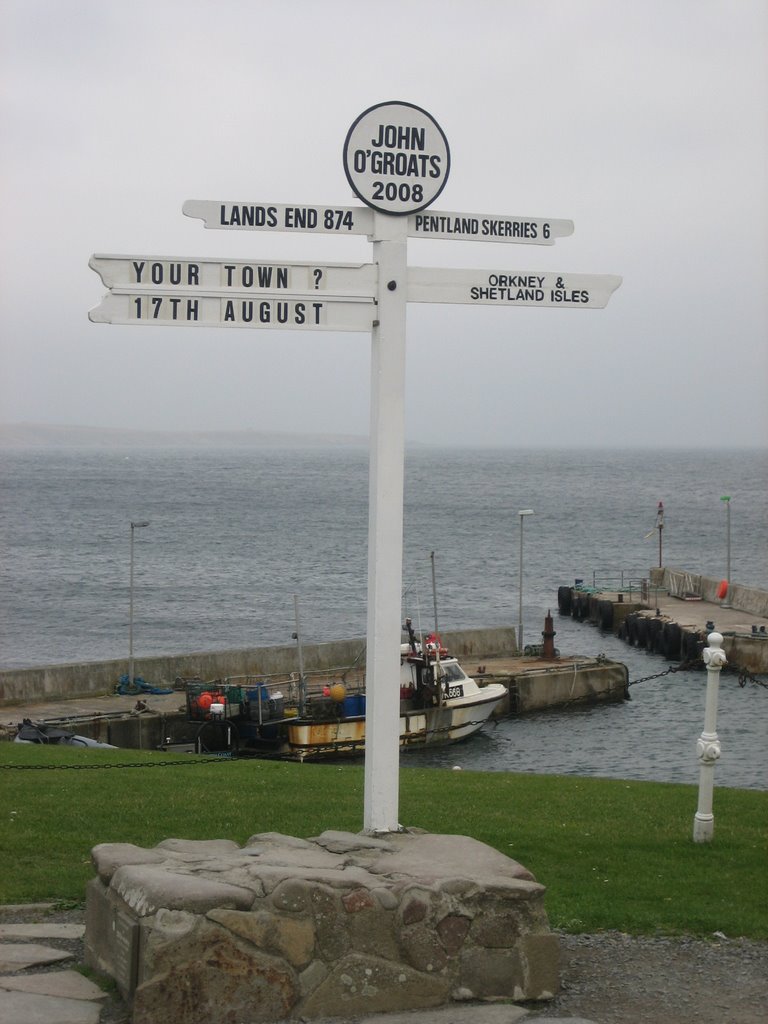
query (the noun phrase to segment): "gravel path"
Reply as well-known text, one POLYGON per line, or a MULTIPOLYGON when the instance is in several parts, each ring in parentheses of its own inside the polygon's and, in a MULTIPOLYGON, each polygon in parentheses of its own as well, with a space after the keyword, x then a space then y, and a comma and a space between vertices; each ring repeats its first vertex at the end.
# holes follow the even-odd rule
POLYGON ((765 1024, 768 1019, 768 943, 714 936, 710 939, 633 937, 617 932, 589 935, 561 935, 562 947, 561 994, 545 1009, 536 1009, 530 1020, 538 1016, 561 1017, 583 1017, 601 1024, 765 1024))
MULTIPOLYGON (((584 1018, 599 1024, 765 1024, 768 1019, 768 942, 732 939, 717 935, 710 939, 633 937, 617 931, 588 935, 561 935, 562 952, 561 993, 553 1002, 527 1005, 532 1023, 537 1017, 560 1018, 584 1018)), ((18 908, 11 913, 0 907, 0 924, 42 921, 49 923, 84 923, 83 908, 42 913, 18 908)), ((117 996, 111 996, 102 1013, 100 1024, 129 1024, 128 1010, 117 996)), ((82 940, 50 940, 48 944, 71 951, 75 965, 84 963, 82 940)), ((482 1009, 478 1009, 478 1024, 482 1024, 482 1009)))

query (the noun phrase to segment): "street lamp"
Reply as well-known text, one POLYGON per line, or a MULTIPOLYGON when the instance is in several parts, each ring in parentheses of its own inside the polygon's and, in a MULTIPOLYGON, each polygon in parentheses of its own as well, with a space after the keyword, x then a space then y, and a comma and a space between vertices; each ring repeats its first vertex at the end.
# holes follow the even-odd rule
POLYGON ((523 546, 523 527, 524 517, 535 514, 533 509, 524 509, 519 511, 520 523, 519 550, 519 603, 518 626, 518 649, 521 653, 523 649, 523 546))
POLYGON ((727 550, 726 579, 728 587, 722 607, 731 607, 730 599, 731 577, 731 535, 730 512, 730 506, 731 496, 722 496, 720 500, 725 503, 726 507, 727 539, 727 550))
POLYGON ((149 521, 130 521, 130 573, 129 596, 129 661, 128 672, 129 692, 132 691, 134 679, 133 636, 134 581, 134 533, 136 529, 143 528, 149 526, 149 521))
POLYGON ((663 568, 663 545, 662 536, 664 525, 664 509, 663 502, 659 500, 657 511, 657 520, 656 527, 659 533, 658 537, 659 559, 659 569, 663 568))

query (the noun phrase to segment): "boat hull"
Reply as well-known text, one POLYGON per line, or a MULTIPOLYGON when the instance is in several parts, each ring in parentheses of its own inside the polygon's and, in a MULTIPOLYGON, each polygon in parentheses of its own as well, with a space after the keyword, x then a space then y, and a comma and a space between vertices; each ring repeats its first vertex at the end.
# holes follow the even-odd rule
MULTIPOLYGON (((400 748, 405 748, 458 742, 472 736, 482 728, 506 695, 506 688, 499 684, 493 684, 481 690, 479 698, 459 700, 433 707, 400 711, 400 748)), ((296 720, 287 726, 289 754, 300 760, 361 756, 365 749, 365 716, 355 716, 331 721, 296 720)))

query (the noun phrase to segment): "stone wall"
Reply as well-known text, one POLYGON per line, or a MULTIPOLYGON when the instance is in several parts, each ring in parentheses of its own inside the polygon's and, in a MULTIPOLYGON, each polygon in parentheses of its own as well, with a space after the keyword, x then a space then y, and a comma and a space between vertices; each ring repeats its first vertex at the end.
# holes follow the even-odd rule
POLYGON ((523 866, 470 837, 435 835, 411 829, 379 838, 332 831, 308 841, 272 833, 253 836, 242 849, 230 841, 167 840, 148 850, 126 844, 101 844, 91 852, 98 876, 87 885, 86 963, 113 978, 132 1006, 133 1024, 225 1024, 230 1021, 273 1022, 290 1018, 313 1019, 440 1006, 455 1000, 540 1000, 552 998, 558 989, 559 943, 549 929, 543 905, 544 889, 523 866))

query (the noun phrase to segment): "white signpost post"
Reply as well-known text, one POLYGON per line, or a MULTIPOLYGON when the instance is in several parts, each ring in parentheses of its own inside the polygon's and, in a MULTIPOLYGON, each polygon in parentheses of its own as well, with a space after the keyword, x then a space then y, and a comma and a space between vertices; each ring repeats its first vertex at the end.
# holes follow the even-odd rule
POLYGON ((186 200, 183 214, 202 219, 208 229, 366 235, 373 244, 372 264, 299 263, 133 256, 94 255, 89 263, 110 291, 88 316, 97 323, 371 332, 371 390, 364 829, 370 833, 398 831, 399 733, 399 674, 402 580, 406 307, 407 301, 584 309, 605 307, 622 278, 611 275, 557 274, 552 272, 418 268, 407 266, 407 237, 547 245, 574 232, 572 221, 503 215, 425 211, 444 190, 450 168, 450 153, 445 134, 429 113, 412 104, 388 101, 365 110, 352 125, 344 143, 344 169, 350 185, 365 207, 348 207, 186 200))

